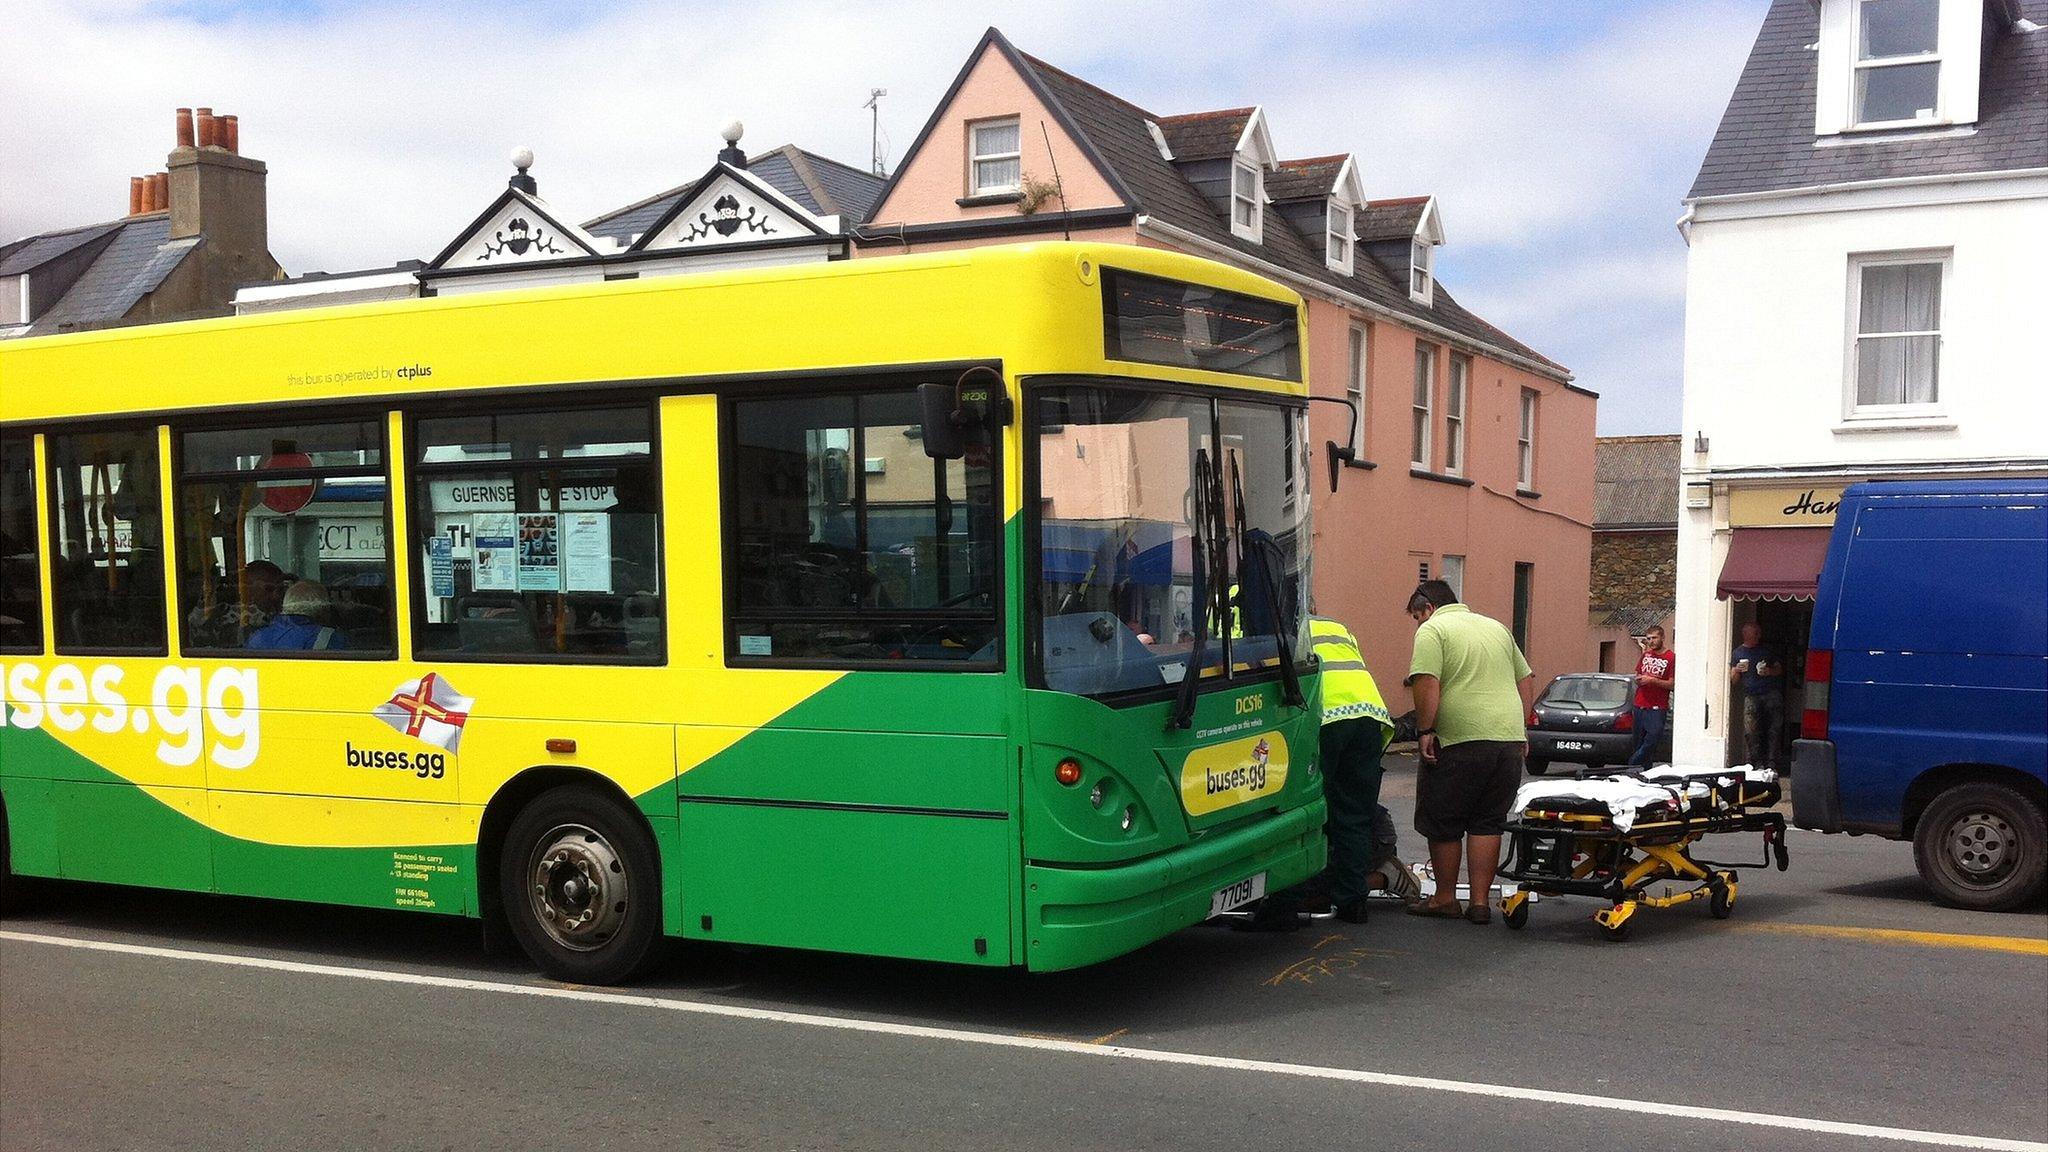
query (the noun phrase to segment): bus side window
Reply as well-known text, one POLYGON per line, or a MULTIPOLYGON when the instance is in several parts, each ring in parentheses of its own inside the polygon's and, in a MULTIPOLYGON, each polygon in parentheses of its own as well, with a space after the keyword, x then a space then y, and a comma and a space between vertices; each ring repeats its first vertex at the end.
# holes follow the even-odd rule
POLYGON ((412 467, 415 580, 414 649, 419 654, 458 659, 589 659, 621 663, 658 663, 662 655, 661 521, 652 406, 558 409, 419 418, 415 429, 416 458, 412 467))
POLYGON ((58 652, 165 654, 166 646, 160 483, 157 429, 150 428, 51 436, 46 440, 53 521, 52 585, 58 652))
POLYGON ((35 499, 33 439, 27 436, 0 437, 0 653, 37 653, 42 647, 39 559, 42 548, 35 499))
POLYGON ((732 451, 723 464, 728 549, 733 550, 729 655, 743 662, 749 658, 840 665, 909 662, 988 668, 996 665, 997 511, 993 449, 971 449, 965 459, 936 460, 926 455, 919 437, 921 418, 910 382, 858 392, 736 398, 728 402, 732 451))
POLYGON ((389 505, 382 419, 374 418, 274 427, 191 430, 181 433, 176 477, 182 646, 189 652, 255 651, 274 656, 315 655, 389 656, 395 651, 392 564, 385 537, 389 505))

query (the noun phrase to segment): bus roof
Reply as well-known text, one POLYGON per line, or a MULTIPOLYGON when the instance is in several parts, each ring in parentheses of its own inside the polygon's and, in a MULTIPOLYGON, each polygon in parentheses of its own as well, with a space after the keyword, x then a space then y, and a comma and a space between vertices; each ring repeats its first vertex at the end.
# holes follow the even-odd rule
POLYGON ((1053 242, 438 297, 140 326, 0 341, 0 425, 291 404, 344 404, 513 389, 699 381, 907 365, 1002 361, 1013 376, 1056 372, 1134 376, 1306 395, 1306 380, 1279 380, 1105 359, 1100 268, 1107 266, 1273 300, 1301 311, 1300 297, 1289 289, 1227 265, 1159 249, 1080 242, 1053 242))

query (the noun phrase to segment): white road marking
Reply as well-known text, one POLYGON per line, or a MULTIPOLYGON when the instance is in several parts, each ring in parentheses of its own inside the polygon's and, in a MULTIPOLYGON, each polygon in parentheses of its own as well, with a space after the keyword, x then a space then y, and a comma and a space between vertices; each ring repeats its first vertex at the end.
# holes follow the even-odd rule
POLYGON ((637 1008, 649 1008, 720 1017, 1018 1049, 1413 1089, 1610 1111, 1959 1148, 2005 1150, 2009 1152, 2048 1152, 2048 1143, 1871 1125, 1822 1119, 1339 1068, 1070 1041, 739 1006, 568 986, 532 985, 307 962, 0 930, 0 940, 67 948, 307 975, 341 977, 380 983, 506 994, 637 1008))

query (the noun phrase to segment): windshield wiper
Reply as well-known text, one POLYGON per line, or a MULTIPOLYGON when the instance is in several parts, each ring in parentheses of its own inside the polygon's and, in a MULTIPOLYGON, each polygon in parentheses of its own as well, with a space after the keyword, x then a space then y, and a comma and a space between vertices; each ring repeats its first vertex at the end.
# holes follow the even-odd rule
MULTIPOLYGON (((1293 637, 1282 609, 1277 570, 1285 564, 1285 555, 1271 534, 1262 529, 1249 529, 1239 460, 1234 455, 1230 460, 1230 470, 1237 571, 1240 585, 1257 569, 1258 594, 1265 600, 1267 620, 1273 631, 1277 656, 1281 664, 1282 704, 1297 708, 1305 703, 1300 687, 1293 649, 1293 637)), ((1240 586, 1237 620, 1242 620, 1242 601, 1253 590, 1240 586)), ((1242 629, 1233 629, 1233 634, 1241 634, 1242 629)))
POLYGON ((1194 636, 1174 705, 1168 716, 1168 727, 1182 729, 1190 727, 1196 704, 1201 669, 1205 666, 1210 630, 1210 618, 1216 607, 1216 596, 1211 587, 1209 566, 1212 532, 1217 530, 1214 484, 1215 479, 1206 449, 1198 449, 1195 454, 1190 508, 1193 532, 1191 552, 1193 584, 1192 605, 1195 609, 1194 636))

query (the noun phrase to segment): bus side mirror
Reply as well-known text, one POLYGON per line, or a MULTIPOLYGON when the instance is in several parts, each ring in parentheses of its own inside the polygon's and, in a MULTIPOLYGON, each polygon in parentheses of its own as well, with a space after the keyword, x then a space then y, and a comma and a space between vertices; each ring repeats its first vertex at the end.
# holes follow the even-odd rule
POLYGON ((991 445, 1000 429, 1010 423, 1012 407, 1001 374, 986 365, 967 369, 953 385, 923 384, 918 386, 922 438, 927 456, 936 459, 958 459, 964 457, 967 447, 991 445))
MULTIPOLYGON (((1357 450, 1347 446, 1340 446, 1336 441, 1327 441, 1331 493, 1337 492, 1343 468, 1357 461, 1357 450)), ((1359 406, 1348 397, 1309 396, 1309 401, 1338 404, 1344 407, 1348 416, 1346 427, 1355 430, 1361 427, 1359 406)))
POLYGON ((955 419, 957 408, 955 387, 949 385, 926 383, 917 386, 921 423, 921 437, 925 453, 929 458, 950 460, 963 458, 966 450, 965 437, 955 419))

